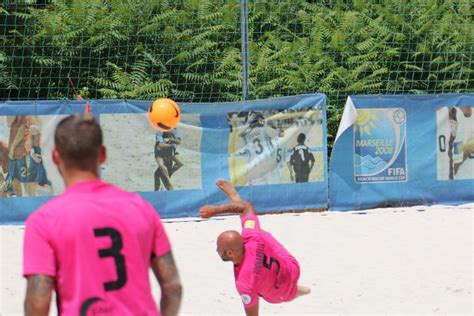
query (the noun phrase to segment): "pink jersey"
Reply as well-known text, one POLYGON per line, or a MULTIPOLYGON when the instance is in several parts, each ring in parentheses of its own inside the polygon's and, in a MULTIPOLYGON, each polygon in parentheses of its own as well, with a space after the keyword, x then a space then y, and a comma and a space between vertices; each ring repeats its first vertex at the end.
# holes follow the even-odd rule
POLYGON ((170 244, 158 214, 150 204, 136 194, 130 193, 98 180, 79 182, 71 186, 61 195, 52 199, 27 219, 25 232, 23 272, 24 276, 39 274, 55 277, 59 314, 66 315, 160 315, 151 294, 149 271, 152 256, 160 256, 170 252, 170 244))
POLYGON ((234 271, 237 289, 246 308, 255 305, 258 301, 259 296, 271 303, 279 303, 292 300, 296 294, 297 290, 297 282, 299 278, 300 272, 299 266, 296 260, 271 234, 260 229, 260 225, 256 215, 248 215, 241 218, 242 228, 242 233, 245 249, 245 255, 243 261, 238 265, 234 266, 234 271))

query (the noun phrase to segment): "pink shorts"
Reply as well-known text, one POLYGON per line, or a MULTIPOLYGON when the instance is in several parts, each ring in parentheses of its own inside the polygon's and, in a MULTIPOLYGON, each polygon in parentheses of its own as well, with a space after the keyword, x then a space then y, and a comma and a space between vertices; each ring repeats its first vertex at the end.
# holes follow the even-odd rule
POLYGON ((297 293, 297 288, 298 282, 300 275, 300 269, 299 265, 297 261, 293 259, 292 259, 288 261, 289 265, 290 273, 290 281, 291 287, 290 285, 286 301, 290 301, 294 299, 297 293))
POLYGON ((285 271, 281 281, 280 286, 281 291, 276 295, 272 295, 272 297, 263 297, 267 302, 274 303, 281 303, 290 301, 294 299, 297 293, 297 288, 298 282, 300 275, 300 268, 298 264, 295 259, 291 258, 285 262, 285 271))

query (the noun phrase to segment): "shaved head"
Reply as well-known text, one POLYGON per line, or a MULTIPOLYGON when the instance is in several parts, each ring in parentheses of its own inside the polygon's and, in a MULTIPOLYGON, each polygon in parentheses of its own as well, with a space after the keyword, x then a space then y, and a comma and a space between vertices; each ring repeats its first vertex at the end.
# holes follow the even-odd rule
POLYGON ((221 257, 223 261, 232 261, 239 260, 243 255, 244 249, 244 245, 242 237, 239 232, 234 230, 230 230, 222 233, 218 236, 217 241, 217 251, 221 257))
POLYGON ((218 246, 224 249, 238 249, 243 247, 243 241, 241 236, 240 233, 234 230, 230 230, 222 233, 218 236, 217 243, 218 246))

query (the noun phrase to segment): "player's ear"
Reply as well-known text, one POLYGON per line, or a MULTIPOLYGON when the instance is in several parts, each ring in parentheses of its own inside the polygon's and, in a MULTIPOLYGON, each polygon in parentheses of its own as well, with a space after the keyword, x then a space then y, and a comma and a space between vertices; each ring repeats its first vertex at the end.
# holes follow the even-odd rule
POLYGON ((105 146, 103 146, 101 147, 100 158, 100 162, 101 164, 105 162, 106 161, 107 153, 106 155, 106 150, 105 146))
POLYGON ((60 162, 60 157, 59 153, 56 148, 53 148, 52 155, 52 159, 53 161, 56 166, 59 166, 60 162))

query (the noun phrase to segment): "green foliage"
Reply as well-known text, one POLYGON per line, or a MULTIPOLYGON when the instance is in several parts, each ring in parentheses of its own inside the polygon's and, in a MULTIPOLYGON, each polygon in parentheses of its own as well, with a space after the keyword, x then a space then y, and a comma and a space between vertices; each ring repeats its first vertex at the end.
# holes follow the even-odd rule
MULTIPOLYGON (((90 98, 121 98, 150 99, 166 96, 181 101, 209 102, 242 100, 242 69, 240 25, 240 0, 182 0, 166 1, 144 0, 67 0, 54 0, 46 9, 6 2, 0 6, 0 44, 0 99, 40 99, 73 98, 76 91, 90 98), (76 87, 72 88, 69 76, 76 87)), ((470 0, 446 1, 406 0, 390 1, 351 1, 257 0, 249 2, 249 94, 252 99, 316 92, 326 93, 329 99, 328 113, 329 137, 334 137, 345 99, 351 94, 437 93, 474 91, 473 47, 474 39, 473 6, 470 0)))

